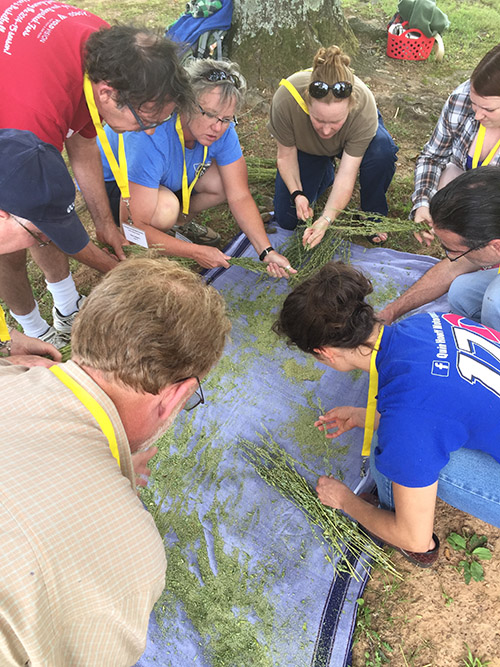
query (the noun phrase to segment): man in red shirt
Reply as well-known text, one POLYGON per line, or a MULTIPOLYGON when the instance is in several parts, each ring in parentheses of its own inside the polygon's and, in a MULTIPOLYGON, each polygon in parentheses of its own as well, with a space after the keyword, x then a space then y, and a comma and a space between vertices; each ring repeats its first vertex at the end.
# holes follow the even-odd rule
MULTIPOLYGON (((0 127, 31 131, 41 139, 61 150, 66 148, 70 164, 96 227, 97 239, 111 245, 120 259, 125 258, 121 246, 125 241, 114 224, 105 190, 99 151, 95 139, 96 134, 83 89, 84 73, 88 73, 96 108, 101 118, 118 132, 143 130, 152 133, 155 127, 166 119, 176 106, 182 107, 191 102, 188 80, 178 62, 174 44, 143 29, 126 26, 110 27, 101 19, 83 10, 51 0, 36 2, 32 0, 0 0, 0 81, 2 92, 0 127)), ((53 245, 31 250, 33 257, 44 273, 54 300, 54 321, 57 331, 41 318, 28 281, 25 250, 0 256, 0 296, 28 335, 58 343, 62 342, 57 334, 68 334, 80 300, 70 273, 67 256, 53 245)), ((112 268, 116 260, 89 242, 72 256, 103 272, 112 268)), ((26 188, 36 188, 38 184, 26 182, 26 188)))

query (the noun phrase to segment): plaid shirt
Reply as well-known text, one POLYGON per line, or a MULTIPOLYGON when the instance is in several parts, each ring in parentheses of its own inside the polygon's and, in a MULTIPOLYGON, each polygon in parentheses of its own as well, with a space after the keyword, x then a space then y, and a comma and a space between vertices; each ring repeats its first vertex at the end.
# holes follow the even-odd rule
POLYGON ((0 666, 5 667, 128 667, 136 662, 144 651, 150 611, 163 589, 166 563, 164 547, 151 516, 143 507, 135 492, 135 482, 129 445, 119 414, 111 400, 91 378, 73 362, 64 363, 64 369, 99 402, 112 422, 120 454, 121 471, 110 452, 107 441, 94 418, 69 389, 47 369, 39 367, 29 369, 1 360, 0 365, 0 419, 2 454, 0 470, 0 530, 2 537, 0 556, 0 666))
MULTIPOLYGON (((415 176, 415 188, 412 197, 413 207, 409 217, 413 218, 416 209, 421 206, 429 206, 431 198, 437 191, 441 173, 450 162, 465 171, 469 150, 479 128, 479 122, 476 120, 469 94, 470 88, 470 81, 466 81, 454 90, 443 107, 439 120, 430 139, 425 145, 416 163, 415 176)), ((493 165, 500 163, 500 150, 489 163, 493 165)))

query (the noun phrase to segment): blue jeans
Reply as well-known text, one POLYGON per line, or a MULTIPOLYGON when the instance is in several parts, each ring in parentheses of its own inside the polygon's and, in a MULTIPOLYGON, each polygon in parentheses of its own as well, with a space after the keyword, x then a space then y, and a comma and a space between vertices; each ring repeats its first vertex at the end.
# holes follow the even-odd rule
POLYGON ((500 276, 497 268, 459 275, 451 284, 448 294, 448 299, 451 312, 468 317, 487 326, 500 331, 500 276))
MULTIPOLYGON (((438 481, 437 495, 445 502, 492 525, 500 528, 500 463, 489 455, 480 451, 465 448, 461 448, 451 453, 449 463, 441 470, 438 481)), ((377 470, 375 466, 374 453, 378 443, 377 435, 374 434, 371 447, 370 464, 370 471, 377 485, 380 504, 385 509, 394 510, 394 504, 391 480, 377 470)))
MULTIPOLYGON (((387 217, 388 210, 386 192, 392 180, 395 170, 396 155, 398 148, 385 127, 379 111, 378 115, 379 121, 377 133, 368 146, 360 166, 359 174, 361 207, 363 211, 378 213, 387 217)), ((312 205, 334 181, 335 171, 332 161, 334 157, 313 155, 297 150, 302 189, 312 205)), ((290 199, 290 192, 278 172, 276 177, 274 203, 274 216, 276 221, 283 229, 294 229, 299 223, 296 214, 296 210, 290 199)))

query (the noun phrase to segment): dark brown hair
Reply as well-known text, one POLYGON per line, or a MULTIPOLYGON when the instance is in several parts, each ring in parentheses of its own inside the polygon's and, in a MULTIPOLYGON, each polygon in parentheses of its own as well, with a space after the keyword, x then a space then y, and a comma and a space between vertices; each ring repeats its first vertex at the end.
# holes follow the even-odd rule
POLYGON ((365 302, 365 297, 374 291, 370 280, 354 268, 341 262, 329 262, 318 272, 295 288, 287 297, 273 329, 277 334, 288 338, 288 344, 295 345, 305 352, 314 354, 314 350, 326 346, 350 349, 354 349, 367 342, 377 321, 372 307, 365 302))
POLYGON ((178 47, 173 42, 158 35, 147 29, 124 25, 116 25, 110 28, 103 28, 91 34, 86 44, 85 67, 91 80, 96 83, 103 80, 117 92, 116 102, 120 107, 130 103, 137 111, 146 103, 154 103, 154 110, 161 111, 165 105, 172 101, 181 109, 191 109, 194 101, 187 74, 180 64, 177 55, 178 47))
POLYGON ((500 96, 500 44, 492 49, 483 57, 474 70, 471 76, 471 84, 477 94, 483 97, 494 96, 500 96))

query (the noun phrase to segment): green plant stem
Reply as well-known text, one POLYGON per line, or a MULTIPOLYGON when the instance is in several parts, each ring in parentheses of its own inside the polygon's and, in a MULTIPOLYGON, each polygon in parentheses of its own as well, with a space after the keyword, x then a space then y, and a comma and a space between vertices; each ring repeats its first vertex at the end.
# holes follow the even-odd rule
POLYGON ((359 581, 361 576, 351 561, 353 556, 354 562, 359 561, 365 571, 369 572, 370 558, 391 575, 400 576, 386 553, 360 528, 358 524, 339 512, 322 504, 308 482, 297 470, 297 466, 309 468, 293 458, 274 441, 268 431, 266 435, 258 434, 261 444, 241 439, 239 445, 246 459, 264 481, 297 506, 305 516, 312 530, 314 537, 319 540, 325 550, 327 560, 332 563, 337 572, 345 572, 359 581))

